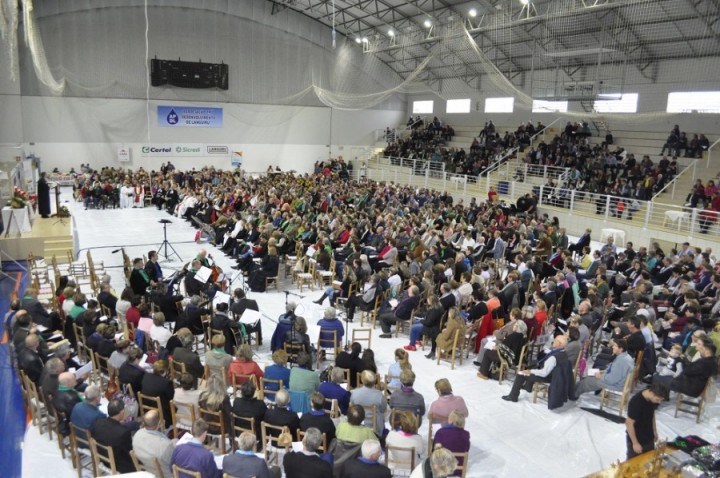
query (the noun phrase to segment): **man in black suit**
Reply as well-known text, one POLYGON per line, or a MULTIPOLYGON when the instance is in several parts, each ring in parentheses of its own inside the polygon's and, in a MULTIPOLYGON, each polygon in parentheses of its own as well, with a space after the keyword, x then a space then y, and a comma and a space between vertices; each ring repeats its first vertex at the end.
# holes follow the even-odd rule
POLYGON ((445 311, 447 311, 452 307, 456 306, 456 299, 454 294, 452 294, 451 289, 448 283, 443 283, 440 287, 440 297, 439 301, 445 311))
POLYGON ((378 462, 383 450, 378 440, 366 440, 362 443, 361 452, 361 456, 347 461, 343 465, 341 476, 344 478, 391 478, 393 475, 388 467, 378 462))
POLYGON ((24 347, 18 354, 18 363, 20 368, 32 382, 38 385, 44 366, 43 360, 41 358, 38 351, 40 343, 38 335, 31 333, 26 336, 24 342, 24 347))
MULTIPOLYGON (((246 309, 255 311, 259 311, 259 307, 257 301, 247 298, 242 288, 236 288, 233 292, 233 302, 230 309, 235 319, 239 321, 246 309)), ((249 325, 244 323, 245 330, 248 337, 254 332, 258 332, 258 341, 259 345, 262 345, 262 335, 261 322, 259 319, 255 324, 249 325)))
POLYGON ((156 287, 151 298, 152 302, 158 306, 165 316, 166 322, 176 323, 179 315, 179 310, 177 304, 178 302, 183 300, 184 296, 180 295, 173 295, 168 289, 167 284, 160 282, 156 287))
POLYGON ((142 381, 142 391, 143 395, 151 397, 158 397, 160 400, 163 414, 164 426, 167 427, 172 423, 172 417, 170 409, 170 402, 174 397, 174 387, 172 381, 167 378, 168 372, 168 366, 166 360, 158 360, 153 365, 153 373, 144 373, 142 381))
POLYGON ((142 258, 137 258, 133 260, 133 267, 129 279, 131 288, 136 296, 145 296, 147 293, 147 289, 150 285, 150 278, 143 267, 143 262, 142 258))
POLYGON ((416 286, 411 286, 408 290, 408 296, 399 301, 399 302, 395 308, 386 312, 382 313, 379 317, 383 333, 379 336, 382 338, 391 338, 390 330, 392 325, 400 321, 406 322, 411 320, 412 313, 419 303, 419 288, 416 286))
POLYGON ((118 372, 118 378, 121 385, 128 385, 132 388, 134 395, 142 391, 143 376, 145 375, 145 371, 140 367, 140 363, 143 356, 142 350, 136 347, 131 347, 127 353, 127 361, 123 363, 118 372))
POLYGON ((131 431, 121 424, 125 416, 124 402, 119 399, 114 399, 109 402, 107 409, 108 417, 98 419, 95 424, 95 430, 93 434, 93 438, 102 445, 112 447, 117 469, 120 473, 130 473, 136 471, 135 467, 130 456, 132 445, 131 431))
MULTIPOLYGON (((269 409, 266 412, 264 416, 263 421, 271 425, 282 427, 285 426, 289 427, 290 432, 293 437, 297 436, 297 431, 299 427, 299 418, 297 414, 287 409, 290 401, 289 391, 282 389, 276 393, 275 401, 276 405, 275 408, 269 409)), ((278 435, 273 429, 269 433, 274 436, 278 435)), ((312 475, 303 475, 306 476, 314 476, 312 475)))
POLYGON ((175 327, 176 332, 182 328, 187 328, 191 331, 193 335, 198 335, 203 334, 202 315, 209 315, 212 313, 209 309, 200 306, 201 300, 198 295, 192 295, 183 313, 179 315, 175 327))
POLYGON ((350 347, 350 352, 344 351, 339 353, 336 359, 335 367, 348 369, 350 377, 349 384, 351 388, 355 388, 357 385, 357 375, 362 369, 363 363, 360 357, 362 350, 361 344, 357 342, 353 342, 350 347))
POLYGON ((283 460, 283 464, 286 478, 303 478, 307 477, 320 478, 333 478, 333 468, 329 463, 321 459, 317 453, 317 451, 322 444, 322 434, 317 428, 309 428, 306 432, 303 441, 303 451, 299 452, 290 452, 286 454, 283 460))
POLYGON ((304 413, 300 420, 300 430, 305 431, 311 428, 316 428, 326 436, 326 443, 330 444, 335 437, 335 425, 332 419, 326 412, 324 408, 325 404, 325 398, 322 393, 314 392, 311 396, 311 402, 312 410, 308 413, 304 413))

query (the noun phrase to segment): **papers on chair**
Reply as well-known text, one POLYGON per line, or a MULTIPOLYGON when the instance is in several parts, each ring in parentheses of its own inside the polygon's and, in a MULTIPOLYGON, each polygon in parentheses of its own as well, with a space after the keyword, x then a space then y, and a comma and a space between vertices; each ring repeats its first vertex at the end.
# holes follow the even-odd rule
POLYGON ((195 274, 194 278, 198 281, 202 283, 207 283, 209 280, 212 273, 212 270, 206 267, 202 266, 195 274))
POLYGON ((398 300, 393 298, 394 299, 389 299, 389 301, 388 301, 392 308, 393 308, 397 307, 398 303, 398 300))
POLYGON ((309 246, 305 254, 308 257, 313 257, 317 251, 313 245, 309 246))
POLYGON ((496 343, 495 338, 493 335, 492 339, 488 339, 488 340, 485 344, 484 348, 488 350, 494 350, 496 347, 496 343))
POLYGON ((38 332, 40 333, 44 332, 48 330, 48 328, 42 325, 38 324, 35 325, 35 326, 38 332))
POLYGON ((92 371, 92 363, 93 362, 89 361, 74 372, 76 378, 80 378, 88 374, 92 371))
MULTIPOLYGON (((192 441, 193 438, 192 433, 185 433, 179 438, 175 444, 176 447, 183 444, 186 444, 192 441)), ((225 455, 220 455, 216 457, 216 460, 219 456, 220 460, 220 464, 222 464, 222 459, 225 455)))
POLYGON ((137 329, 138 329, 146 333, 146 334, 150 334, 150 331, 153 325, 153 320, 150 318, 144 317, 139 318, 139 323, 137 329))
POLYGON ((223 303, 230 304, 231 300, 231 296, 228 294, 218 290, 213 298, 213 305, 216 306, 221 303, 223 303))
POLYGON ((248 325, 254 325, 259 321, 261 317, 261 312, 249 309, 246 309, 238 320, 242 323, 248 325))
POLYGON ((600 369, 594 368, 591 368, 587 369, 587 376, 594 376, 596 373, 601 371, 600 369))
POLYGON ((303 450, 303 443, 302 441, 294 442, 296 441, 292 442, 292 451, 297 452, 302 452, 303 450))

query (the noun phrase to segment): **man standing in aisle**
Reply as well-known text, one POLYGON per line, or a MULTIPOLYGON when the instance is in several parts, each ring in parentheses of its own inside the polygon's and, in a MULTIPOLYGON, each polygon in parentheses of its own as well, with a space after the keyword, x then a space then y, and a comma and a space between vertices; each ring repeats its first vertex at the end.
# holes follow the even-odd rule
POLYGON ((669 392, 667 387, 663 384, 652 384, 652 385, 633 396, 629 401, 627 417, 625 422, 626 430, 627 456, 628 460, 642 453, 654 450, 655 443, 658 439, 655 415, 655 411, 661 402, 668 399, 669 392))

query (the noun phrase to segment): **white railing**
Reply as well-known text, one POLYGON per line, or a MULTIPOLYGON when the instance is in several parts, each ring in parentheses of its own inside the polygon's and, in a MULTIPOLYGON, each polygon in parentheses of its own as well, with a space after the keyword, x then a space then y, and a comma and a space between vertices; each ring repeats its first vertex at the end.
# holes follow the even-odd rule
POLYGON ((396 157, 390 157, 378 156, 378 164, 386 166, 405 167, 409 168, 417 174, 420 175, 424 175, 426 170, 429 170, 433 174, 445 171, 446 167, 445 163, 442 160, 438 161, 423 159, 416 159, 396 157))
POLYGON ((657 198, 662 194, 669 188, 671 187, 671 198, 674 199, 675 198, 676 186, 680 178, 688 173, 692 172, 692 181, 694 181, 696 177, 696 168, 698 160, 694 159, 690 164, 681 171, 669 182, 659 191, 653 196, 653 200, 657 198))
POLYGON ((711 163, 712 152, 719 143, 720 145, 720 139, 717 139, 708 149, 707 160, 706 167, 709 168, 711 163))
MULTIPOLYGON (((581 214, 608 222, 617 222, 619 226, 626 224, 647 228, 660 229, 690 237, 701 237, 718 233, 718 226, 711 222, 704 233, 705 222, 703 218, 705 213, 700 209, 640 200, 633 206, 633 201, 627 198, 598 194, 559 187, 550 187, 517 181, 496 181, 497 189, 501 199, 514 204, 521 196, 532 192, 538 197, 538 207, 561 209, 572 214, 581 214)), ((425 175, 414 175, 411 170, 368 169, 366 179, 381 182, 390 181, 415 187, 431 188, 450 192, 457 199, 462 198, 467 201, 484 193, 480 185, 481 178, 474 176, 460 175, 443 172, 432 178, 427 169, 425 175)))

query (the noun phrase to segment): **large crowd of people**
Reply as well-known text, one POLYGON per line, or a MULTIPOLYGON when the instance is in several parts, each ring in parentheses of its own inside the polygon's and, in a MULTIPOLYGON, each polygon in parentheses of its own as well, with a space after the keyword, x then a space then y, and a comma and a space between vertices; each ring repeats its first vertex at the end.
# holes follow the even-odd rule
POLYGON ((377 462, 383 447, 391 459, 404 460, 407 453, 391 447, 413 447, 418 468, 411 476, 447 476, 455 472, 456 454, 469 451, 471 436, 463 427, 469 412, 463 398, 454 394, 449 377, 435 382, 438 398, 424 397, 413 389, 417 377, 410 360, 425 337, 432 344, 428 359, 451 358, 456 334, 474 350, 479 380, 498 378, 502 363, 523 366, 505 400, 515 401, 536 382, 551 382, 550 402, 553 408, 588 391, 621 388, 641 352, 641 377, 652 385, 632 398, 628 424, 628 456, 652 448, 652 432, 648 438, 647 405, 667 399, 668 390, 697 397, 717 370, 716 354, 720 343, 720 267, 711 252, 684 246, 678 251, 609 242, 592 251, 589 230, 573 245, 558 221, 538 214, 531 194, 511 207, 500 206, 492 193, 486 201, 455 202, 446 192, 343 179, 344 162, 334 161, 304 175, 278 172, 255 178, 211 168, 182 172, 166 164, 158 171, 87 168, 77 184, 143 184, 155 207, 185 218, 209 234, 212 244, 234 259, 252 283, 254 277, 276 278, 280 257, 297 253, 296 273, 309 268, 305 255, 340 284, 324 290, 316 303, 329 304, 319 325, 327 348, 340 350, 345 331, 337 310, 342 308, 351 322, 360 311, 374 314, 383 329, 375 350, 353 343, 318 371, 325 355, 308 337, 306 318, 296 315, 293 303, 279 319, 271 341, 273 365, 262 370, 254 360, 249 343, 263 343, 261 322, 249 325, 238 320, 245 310, 259 309, 242 288, 231 291, 220 275, 203 282, 195 279, 201 269, 214 267, 205 249, 174 278, 165 277, 154 252, 134 262, 126 288, 118 295, 105 280, 97 297, 89 299, 67 278, 61 279, 56 310, 50 311, 37 301, 37 290, 28 288, 6 317, 21 371, 40 388, 66 430, 72 425, 112 449, 120 472, 135 471, 130 451, 150 467, 155 457, 166 471, 176 466, 210 477, 221 476, 205 445, 206 437, 231 436, 228 447, 238 452, 224 458, 223 470, 233 476, 278 476, 280 470, 252 457, 263 423, 276 426, 274 436, 285 443, 304 431, 303 451, 286 453, 281 464, 287 476, 333 476, 390 476, 390 470, 377 462), (54 330, 62 330, 76 350, 89 350, 108 360, 105 372, 114 377, 102 390, 67 371, 77 367, 69 348, 51 351, 46 342, 54 330), (375 353, 388 353, 381 344, 404 323, 410 325, 409 345, 395 351, 387 382, 375 362, 375 353), (172 407, 195 406, 196 418, 179 446, 164 433, 174 419, 172 407), (138 414, 137 400, 140 395, 159 398, 160 409, 138 414), (423 419, 437 425, 434 437, 419 437, 418 428, 423 419), (207 350, 200 352, 196 339, 210 329, 215 333, 207 350), (212 306, 211 298, 221 289, 231 295, 230 303, 212 306), (326 399, 336 399, 342 419, 331 421, 326 399), (591 376, 574 375, 582 359, 598 371, 591 376), (529 342, 538 345, 519 362, 523 346, 529 342), (106 413, 97 408, 102 395, 110 398, 106 413), (227 384, 239 386, 239 395, 228 396, 227 384), (674 363, 672 376, 662 367, 674 363))

